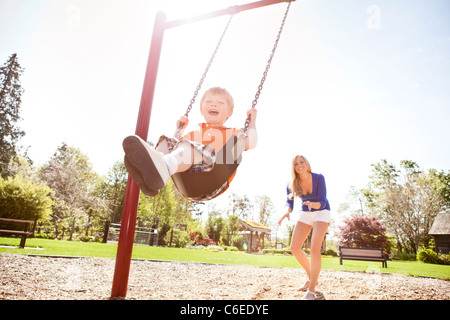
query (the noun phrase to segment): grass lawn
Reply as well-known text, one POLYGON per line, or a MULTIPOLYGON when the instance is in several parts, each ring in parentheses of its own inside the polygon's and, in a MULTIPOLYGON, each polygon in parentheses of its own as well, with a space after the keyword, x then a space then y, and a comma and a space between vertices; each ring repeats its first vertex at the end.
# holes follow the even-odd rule
MULTIPOLYGON (((155 247, 140 245, 136 245, 133 249, 132 259, 172 260, 179 261, 191 261, 211 263, 245 265, 253 265, 267 267, 282 267, 299 268, 300 266, 293 256, 277 255, 257 255, 238 252, 215 252, 203 250, 155 247)), ((368 272, 380 272, 404 274, 414 276, 424 276, 450 280, 450 265, 443 265, 427 264, 416 261, 388 261, 388 268, 381 268, 381 262, 372 262, 344 260, 343 265, 339 265, 339 257, 322 257, 322 269, 342 270, 368 272)), ((116 258, 117 244, 90 243, 39 239, 27 239, 25 249, 6 247, 0 247, 0 253, 12 253, 46 255, 95 257, 116 258)), ((0 237, 0 246, 18 246, 20 239, 0 237)))

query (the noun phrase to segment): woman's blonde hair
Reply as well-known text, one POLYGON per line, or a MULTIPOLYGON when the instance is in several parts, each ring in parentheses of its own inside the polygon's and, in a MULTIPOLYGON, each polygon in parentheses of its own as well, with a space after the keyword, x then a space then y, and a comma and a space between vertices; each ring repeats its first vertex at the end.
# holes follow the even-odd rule
POLYGON ((296 155, 293 159, 292 161, 291 170, 291 179, 289 183, 289 188, 291 192, 289 196, 291 200, 296 196, 300 197, 303 195, 303 191, 301 188, 301 180, 300 175, 295 172, 295 163, 297 158, 302 158, 305 162, 307 167, 307 171, 311 174, 311 166, 308 160, 304 156, 300 155, 296 155))
POLYGON ((232 96, 226 89, 219 87, 213 87, 207 90, 206 90, 200 102, 200 106, 202 106, 205 98, 207 94, 220 94, 225 96, 227 100, 229 108, 232 109, 234 108, 234 100, 232 96))

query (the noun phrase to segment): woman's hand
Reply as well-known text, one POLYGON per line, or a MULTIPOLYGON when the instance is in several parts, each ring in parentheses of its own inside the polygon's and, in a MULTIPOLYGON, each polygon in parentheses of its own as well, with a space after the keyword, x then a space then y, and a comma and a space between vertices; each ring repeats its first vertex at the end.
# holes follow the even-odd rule
POLYGON ((304 204, 302 205, 308 206, 308 210, 311 211, 311 209, 316 209, 316 210, 321 208, 321 203, 319 202, 314 202, 306 201, 302 203, 304 204))
POLYGON ((278 223, 281 227, 281 225, 283 220, 286 218, 290 221, 290 214, 289 212, 285 214, 280 218, 280 219, 278 223))

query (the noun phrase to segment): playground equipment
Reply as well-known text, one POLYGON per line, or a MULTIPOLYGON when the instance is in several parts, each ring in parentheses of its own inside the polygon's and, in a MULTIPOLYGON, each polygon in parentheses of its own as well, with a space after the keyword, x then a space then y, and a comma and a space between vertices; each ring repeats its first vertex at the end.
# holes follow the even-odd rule
MULTIPOLYGON (((232 7, 201 15, 188 19, 177 20, 167 23, 165 14, 162 11, 157 13, 155 20, 151 44, 141 98, 137 122, 135 134, 146 141, 147 139, 155 87, 163 39, 165 30, 183 25, 189 23, 226 15, 232 15, 245 11, 276 4, 283 2, 287 2, 288 6, 272 52, 252 106, 255 107, 269 68, 277 44, 291 3, 296 0, 264 0, 256 2, 232 7)), ((128 179, 117 254, 111 297, 125 297, 127 291, 131 259, 134 235, 136 226, 136 220, 139 198, 139 188, 130 176, 128 179)), ((200 82, 200 86, 206 74, 207 70, 206 71, 200 82)), ((245 127, 247 127, 249 119, 247 119, 245 127)))

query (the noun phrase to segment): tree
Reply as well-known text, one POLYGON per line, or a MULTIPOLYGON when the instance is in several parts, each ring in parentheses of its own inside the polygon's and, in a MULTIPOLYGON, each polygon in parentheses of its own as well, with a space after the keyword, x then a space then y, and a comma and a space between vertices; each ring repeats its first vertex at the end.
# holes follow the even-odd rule
POLYGON ((89 222, 89 218, 88 209, 94 209, 97 213, 104 205, 100 199, 95 196, 95 186, 98 182, 98 176, 93 172, 92 167, 87 156, 82 153, 78 148, 68 146, 64 142, 57 150, 48 163, 41 168, 40 175, 42 180, 55 191, 55 195, 53 213, 51 217, 54 225, 56 237, 59 235, 60 228, 70 230, 70 239, 76 227, 85 227, 89 222), (76 223, 82 223, 81 226, 76 223))
POLYGON ((215 243, 219 243, 222 235, 223 238, 222 232, 227 230, 226 229, 226 224, 225 220, 221 217, 220 212, 216 211, 213 211, 209 212, 208 218, 206 222, 205 231, 207 233, 208 237, 212 239, 215 243))
POLYGON ((396 169, 394 165, 384 160, 374 165, 368 187, 362 191, 371 213, 379 217, 389 232, 396 237, 398 250, 416 254, 420 245, 428 248, 431 238, 428 233, 436 214, 450 206, 444 195, 449 193, 450 186, 448 185, 449 175, 442 172, 438 173, 434 170, 423 172, 415 162, 406 160, 400 161, 400 170, 396 169))
POLYGON ((150 227, 153 223, 154 219, 159 219, 158 238, 159 243, 164 243, 164 239, 166 236, 172 229, 175 223, 187 224, 192 221, 189 201, 185 200, 182 196, 178 194, 171 179, 170 178, 166 185, 156 196, 152 197, 147 196, 141 193, 139 203, 137 216, 141 226, 146 227, 146 226, 150 227))
POLYGON ((107 219, 113 223, 117 223, 121 221, 126 190, 128 173, 127 172, 123 161, 117 161, 109 171, 105 178, 101 181, 97 187, 97 195, 106 201, 107 209, 107 219))
POLYGON ((232 203, 231 212, 232 215, 236 215, 241 218, 244 219, 248 219, 252 208, 253 207, 250 200, 246 195, 240 196, 234 193, 233 192, 230 196, 230 202, 232 203))
POLYGON ((385 236, 386 228, 374 217, 363 216, 356 214, 345 220, 343 225, 339 229, 337 235, 339 239, 339 243, 343 246, 369 248, 384 248, 386 245, 388 240, 386 234, 385 236))
POLYGON ((0 176, 5 178, 10 175, 9 168, 10 164, 18 153, 19 149, 17 145, 19 140, 26 134, 17 125, 18 121, 21 120, 20 116, 21 96, 24 91, 21 86, 19 78, 23 74, 23 69, 18 62, 17 54, 13 54, 4 65, 0 67, 0 176))
POLYGON ((259 222, 263 224, 264 225, 268 225, 269 219, 274 208, 271 200, 270 197, 266 196, 267 195, 263 195, 261 196, 257 196, 256 199, 256 203, 259 210, 259 222))

